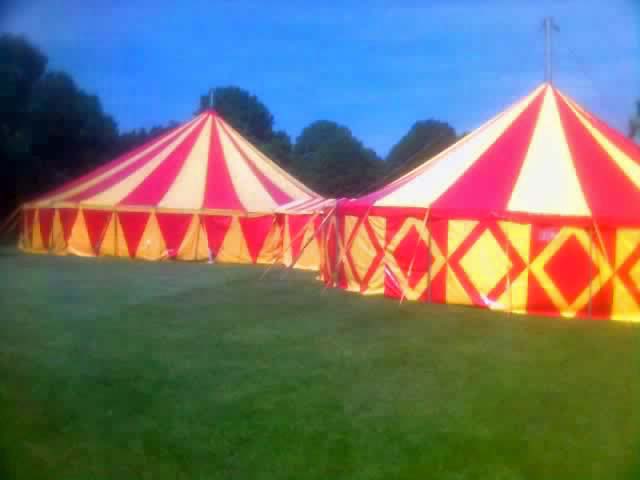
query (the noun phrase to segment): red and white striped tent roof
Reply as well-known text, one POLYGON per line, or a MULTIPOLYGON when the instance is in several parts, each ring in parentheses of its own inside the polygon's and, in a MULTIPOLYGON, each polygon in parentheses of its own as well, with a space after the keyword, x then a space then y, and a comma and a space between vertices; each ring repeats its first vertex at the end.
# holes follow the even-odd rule
POLYGON ((276 212, 290 214, 305 214, 320 213, 330 211, 336 204, 336 199, 324 198, 320 197, 309 200, 295 200, 276 209, 276 212))
POLYGON ((346 202, 340 207, 348 211, 397 213, 399 209, 430 209, 432 215, 479 218, 485 217, 510 218, 542 216, 549 220, 639 225, 640 221, 640 147, 582 108, 574 101, 549 84, 543 84, 531 93, 443 152, 381 189, 358 199, 346 202))
POLYGON ((69 183, 27 205, 31 207, 58 206, 74 206, 122 209, 153 208, 181 211, 214 211, 258 213, 272 213, 279 207, 294 202, 321 201, 321 197, 288 174, 249 142, 213 111, 206 111, 164 135, 76 180, 69 183))

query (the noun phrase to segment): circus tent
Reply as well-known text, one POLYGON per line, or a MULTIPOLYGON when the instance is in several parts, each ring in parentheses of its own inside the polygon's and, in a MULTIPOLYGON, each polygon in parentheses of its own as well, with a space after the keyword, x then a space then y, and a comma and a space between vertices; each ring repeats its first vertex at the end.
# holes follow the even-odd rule
POLYGON ((321 197, 308 200, 296 200, 281 207, 276 210, 282 230, 283 245, 282 256, 282 262, 285 266, 299 269, 316 271, 321 269, 325 260, 323 244, 325 231, 335 212, 336 200, 321 197))
POLYGON ((332 268, 322 272, 325 282, 353 291, 430 302, 473 305, 515 313, 531 313, 640 321, 640 148, 548 83, 543 85, 440 154, 377 191, 357 199, 340 202, 326 245, 332 268))
POLYGON ((271 263, 279 260, 282 252, 282 238, 279 218, 287 214, 286 205, 304 202, 320 202, 325 200, 285 172, 250 143, 213 111, 209 110, 145 145, 23 206, 22 249, 33 252, 67 253, 87 256, 110 255, 157 260, 167 258, 187 260, 213 260, 244 263, 271 263))

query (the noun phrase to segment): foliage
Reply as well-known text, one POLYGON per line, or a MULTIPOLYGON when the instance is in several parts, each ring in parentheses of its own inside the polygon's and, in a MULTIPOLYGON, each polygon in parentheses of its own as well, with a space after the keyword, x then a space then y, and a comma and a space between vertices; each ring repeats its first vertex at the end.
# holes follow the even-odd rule
POLYGON ((231 125, 240 132, 254 141, 261 144, 270 142, 274 134, 273 129, 274 120, 273 116, 266 106, 254 95, 243 89, 232 86, 214 88, 212 92, 213 104, 210 104, 210 96, 201 96, 201 108, 213 108, 231 125))
MULTIPOLYGON (((0 37, 0 156, 5 164, 0 183, 0 218, 5 215, 18 204, 88 170, 109 159, 138 147, 177 126, 175 122, 146 129, 136 129, 119 135, 115 120, 103 111, 99 98, 83 91, 66 72, 47 71, 47 57, 23 36, 2 33, 0 37)), ((335 197, 360 195, 386 179, 392 171, 395 176, 443 149, 455 139, 455 132, 448 124, 432 120, 418 122, 391 151, 386 162, 382 162, 375 152, 368 148, 345 127, 331 121, 316 121, 304 128, 295 143, 284 130, 274 130, 274 115, 256 95, 236 86, 213 88, 209 95, 200 96, 198 112, 212 107, 230 124, 266 154, 320 193, 335 197)))
POLYGON ((104 113, 98 98, 88 94, 77 87, 69 75, 61 72, 46 72, 46 57, 23 37, 4 33, 0 38, 0 153, 6 167, 0 181, 0 215, 6 214, 15 205, 98 164, 108 158, 110 151, 117 139, 117 127, 113 119, 104 113))
POLYGON ((263 102, 255 95, 237 86, 211 88, 209 94, 200 96, 199 108, 195 113, 200 113, 208 109, 214 109, 228 123, 254 144, 265 154, 283 166, 290 166, 292 162, 292 144, 289 135, 282 130, 274 131, 274 119, 273 115, 263 102))
POLYGON ((171 121, 165 125, 158 125, 148 129, 142 128, 136 129, 120 134, 116 144, 112 150, 114 155, 120 155, 142 146, 154 140, 179 126, 178 122, 171 121))
POLYGON ((273 135, 268 142, 261 144, 260 147, 264 153, 272 159, 284 166, 293 166, 293 156, 292 158, 293 147, 290 136, 284 131, 278 130, 273 133, 273 135))
POLYGON ((314 122, 305 128, 297 139, 294 151, 298 170, 318 192, 334 197, 361 195, 379 177, 383 169, 383 163, 372 149, 366 148, 358 139, 354 137, 349 129, 334 122, 325 120, 314 122))
POLYGON ((441 152, 457 140, 455 130, 447 123, 435 120, 425 120, 416 122, 411 128, 407 134, 401 138, 399 142, 393 146, 386 158, 388 169, 398 176, 408 171, 441 152))

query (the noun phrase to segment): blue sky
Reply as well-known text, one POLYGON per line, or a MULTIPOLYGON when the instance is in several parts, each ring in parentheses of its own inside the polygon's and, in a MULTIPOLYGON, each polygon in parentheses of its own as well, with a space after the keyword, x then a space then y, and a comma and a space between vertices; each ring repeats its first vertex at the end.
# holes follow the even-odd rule
POLYGON ((159 0, 21 0, 0 17, 0 30, 27 34, 50 58, 50 68, 69 71, 84 90, 97 94, 123 130, 190 118, 199 96, 211 86, 238 85, 256 94, 273 112, 278 127, 294 137, 313 120, 330 119, 346 125, 365 143, 383 156, 417 119, 436 118, 451 123, 458 132, 473 129, 539 84, 543 78, 543 37, 540 28, 543 16, 552 15, 561 30, 555 37, 554 81, 560 89, 619 129, 626 129, 636 98, 640 98, 640 0, 483 0, 361 1, 195 0, 167 1, 159 0))

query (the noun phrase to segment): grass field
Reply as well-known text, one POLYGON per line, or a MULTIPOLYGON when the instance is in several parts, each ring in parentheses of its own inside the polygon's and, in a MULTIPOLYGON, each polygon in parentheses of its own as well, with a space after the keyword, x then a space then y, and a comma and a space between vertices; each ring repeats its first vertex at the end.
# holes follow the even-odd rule
POLYGON ((396 302, 323 289, 308 273, 274 271, 260 283, 262 268, 196 264, 151 263, 23 255, 7 248, 0 251, 0 479, 268 479, 277 478, 300 479, 640 479, 640 327, 626 324, 518 317, 471 309, 396 302))

